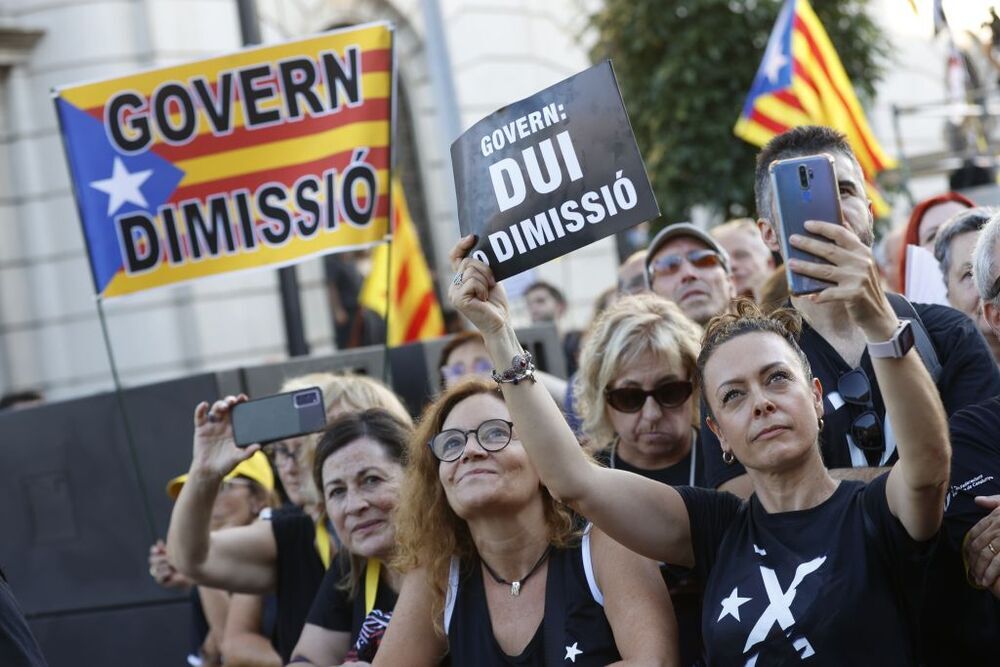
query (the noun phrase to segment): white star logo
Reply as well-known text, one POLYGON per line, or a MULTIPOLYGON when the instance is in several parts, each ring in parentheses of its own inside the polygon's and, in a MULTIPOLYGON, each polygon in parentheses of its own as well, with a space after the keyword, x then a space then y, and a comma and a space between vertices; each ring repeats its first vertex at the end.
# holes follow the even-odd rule
POLYGON ((564 660, 569 660, 574 663, 577 656, 583 653, 583 651, 578 649, 578 642, 576 642, 571 646, 565 646, 566 654, 564 660))
POLYGON ((722 610, 716 622, 720 621, 727 615, 731 616, 740 622, 739 607, 752 599, 748 597, 740 597, 738 594, 738 588, 734 588, 730 595, 721 602, 722 606, 722 610))
POLYGON ((115 156, 113 166, 113 172, 110 178, 94 181, 90 183, 92 187, 109 195, 108 210, 108 216, 113 215, 124 203, 132 203, 144 207, 148 206, 147 202, 140 190, 140 186, 152 175, 153 170, 144 170, 132 173, 128 172, 120 157, 115 156))

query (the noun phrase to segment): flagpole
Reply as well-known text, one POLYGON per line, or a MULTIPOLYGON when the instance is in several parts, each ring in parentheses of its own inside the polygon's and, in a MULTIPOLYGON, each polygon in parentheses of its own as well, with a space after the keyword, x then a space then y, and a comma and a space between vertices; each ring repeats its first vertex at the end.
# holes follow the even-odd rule
POLYGON ((386 294, 385 341, 383 347, 383 382, 388 385, 390 380, 390 370, 389 349, 391 320, 393 307, 392 298, 392 261, 395 214, 395 208, 393 194, 393 182, 396 176, 396 152, 395 148, 396 136, 397 104, 397 80, 398 76, 395 25, 390 23, 390 30, 392 37, 390 49, 391 65, 389 161, 389 176, 388 191, 389 195, 388 210, 388 241, 386 271, 386 294))
POLYGON ((140 468, 133 431, 124 400, 124 395, 111 342, 103 305, 103 300, 100 296, 96 300, 99 319, 115 388, 115 394, 122 418, 130 460, 134 470, 142 502, 142 506, 149 532, 149 543, 153 544, 158 538, 151 505, 146 484, 140 468))

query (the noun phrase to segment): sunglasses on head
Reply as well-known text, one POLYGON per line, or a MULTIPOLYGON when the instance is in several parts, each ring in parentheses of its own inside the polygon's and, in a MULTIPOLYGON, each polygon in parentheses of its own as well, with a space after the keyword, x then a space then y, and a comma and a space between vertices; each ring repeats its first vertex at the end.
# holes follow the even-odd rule
POLYGON ((696 249, 683 254, 675 254, 665 255, 652 262, 650 268, 652 277, 677 274, 685 260, 697 268, 704 269, 723 265, 718 253, 710 249, 696 249))
POLYGON ((859 368, 846 373, 838 381, 838 392, 846 403, 867 408, 866 410, 853 419, 851 426, 851 436, 854 443, 861 450, 874 453, 884 451, 885 444, 882 420, 875 411, 871 393, 871 384, 864 370, 859 368))
POLYGON ((691 395, 693 391, 693 384, 689 381, 679 381, 671 380, 659 383, 651 391, 638 387, 623 387, 615 389, 605 389, 605 399, 612 408, 622 413, 636 413, 642 409, 648 397, 652 396, 661 407, 674 408, 681 406, 691 395))

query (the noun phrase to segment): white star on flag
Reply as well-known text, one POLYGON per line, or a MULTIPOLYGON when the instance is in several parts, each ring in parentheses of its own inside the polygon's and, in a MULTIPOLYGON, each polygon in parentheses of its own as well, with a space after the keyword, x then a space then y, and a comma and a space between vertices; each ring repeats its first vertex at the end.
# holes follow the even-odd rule
POLYGON ((764 65, 765 75, 768 80, 772 82, 776 82, 782 69, 788 62, 788 58, 782 53, 780 49, 773 49, 766 55, 766 59, 764 65))
POLYGON ((571 646, 565 646, 566 654, 564 660, 569 660, 574 663, 577 656, 583 653, 583 651, 578 649, 578 642, 576 642, 571 646))
POLYGON ((132 203, 144 207, 148 206, 147 202, 140 190, 140 186, 152 175, 153 170, 144 170, 132 173, 128 172, 120 157, 115 156, 112 174, 110 178, 90 182, 90 186, 109 195, 108 210, 108 216, 113 215, 124 203, 132 203))
POLYGON ((740 623, 739 607, 752 599, 748 597, 740 597, 738 594, 738 588, 735 586, 730 595, 721 602, 722 606, 722 610, 716 622, 720 621, 727 615, 734 617, 740 623))

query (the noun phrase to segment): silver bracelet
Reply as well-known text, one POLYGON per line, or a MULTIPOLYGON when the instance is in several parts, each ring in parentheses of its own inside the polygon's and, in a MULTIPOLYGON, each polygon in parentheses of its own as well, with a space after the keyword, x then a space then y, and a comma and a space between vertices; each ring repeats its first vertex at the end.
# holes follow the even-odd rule
POLYGON ((514 356, 511 363, 511 367, 505 370, 501 373, 494 369, 492 372, 492 379, 499 384, 508 383, 516 385, 525 379, 529 379, 533 383, 537 382, 534 373, 536 368, 533 363, 533 356, 529 352, 521 350, 522 352, 514 356))

